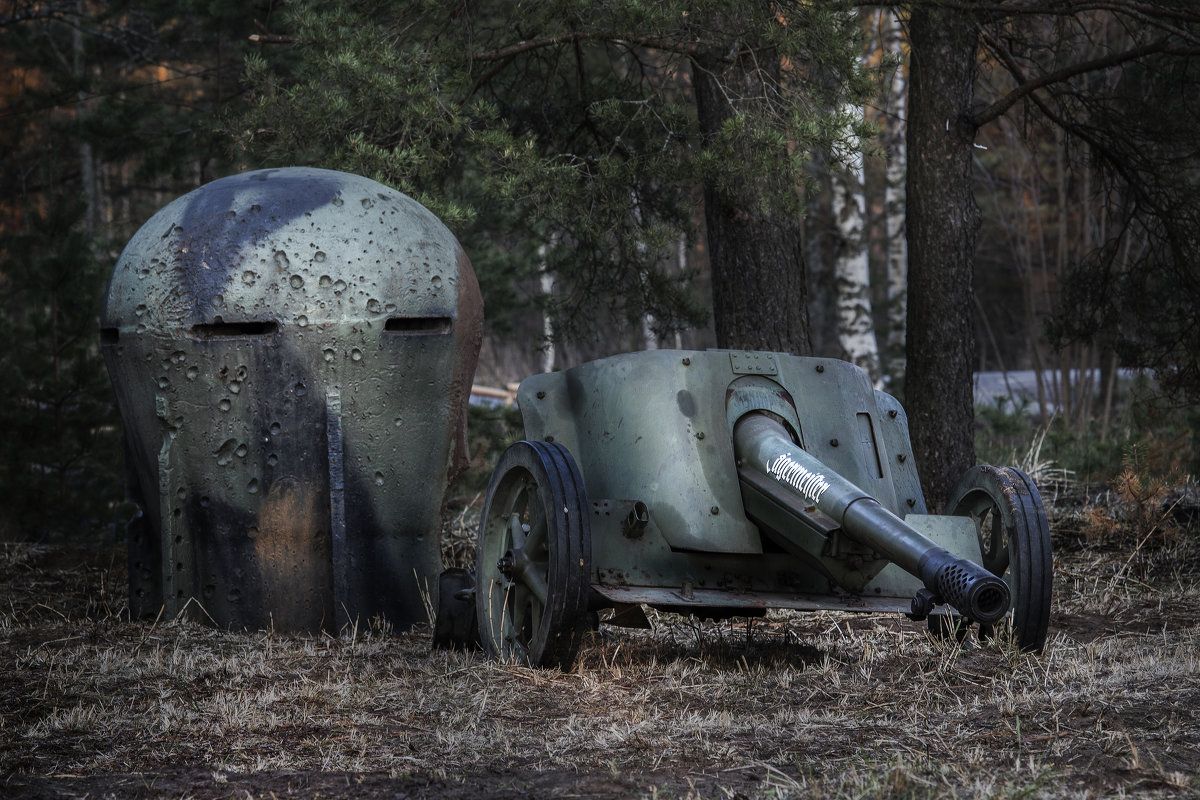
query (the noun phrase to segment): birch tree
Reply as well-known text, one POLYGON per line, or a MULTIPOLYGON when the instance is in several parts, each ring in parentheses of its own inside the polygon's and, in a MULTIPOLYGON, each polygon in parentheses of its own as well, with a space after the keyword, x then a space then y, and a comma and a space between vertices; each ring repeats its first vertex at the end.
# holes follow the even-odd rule
MULTIPOLYGON (((836 166, 831 175, 833 212, 840 239, 834 267, 837 302, 836 326, 839 342, 848 360, 865 370, 874 383, 880 379, 880 362, 872 311, 869 260, 866 238, 866 199, 862 150, 840 145, 834 152, 836 166)), ((846 105, 842 110, 843 117, 861 121, 862 107, 846 105)))
MULTIPOLYGON (((886 7, 872 15, 874 34, 872 50, 885 68, 879 107, 880 138, 887 158, 883 194, 883 237, 885 244, 885 261, 887 322, 886 361, 880 354, 879 340, 873 319, 867 201, 862 151, 844 146, 835 149, 831 174, 832 211, 838 234, 838 248, 834 266, 837 311, 836 324, 838 340, 847 358, 866 370, 875 382, 903 380, 905 360, 904 353, 907 316, 907 244, 905 238, 905 198, 906 154, 904 125, 907 86, 900 20, 894 11, 886 7)), ((863 107, 846 105, 842 110, 843 117, 862 120, 863 107)))
POLYGON ((555 289, 555 281, 553 273, 547 269, 546 258, 547 251, 553 248, 555 244, 552 238, 552 243, 541 245, 538 250, 539 260, 539 273, 538 280, 541 297, 544 307, 542 313, 542 333, 540 371, 546 373, 553 371, 556 361, 556 340, 553 317, 548 308, 553 304, 555 289))
POLYGON ((908 254, 905 227, 906 210, 905 185, 907 166, 907 153, 905 135, 905 121, 907 110, 907 80, 900 20, 891 8, 880 10, 877 23, 890 70, 883 107, 883 135, 886 158, 884 197, 884 224, 886 243, 887 317, 886 376, 894 383, 902 382, 905 372, 905 352, 907 317, 908 254))

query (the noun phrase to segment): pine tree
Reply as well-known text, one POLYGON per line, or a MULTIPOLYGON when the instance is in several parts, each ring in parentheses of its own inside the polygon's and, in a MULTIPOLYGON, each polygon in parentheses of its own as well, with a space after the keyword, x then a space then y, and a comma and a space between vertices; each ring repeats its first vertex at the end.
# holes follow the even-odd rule
POLYGON ((674 256, 681 235, 699 243, 700 200, 705 204, 708 252, 714 275, 713 312, 722 345, 807 351, 804 268, 799 246, 800 192, 810 149, 827 148, 847 129, 829 110, 866 85, 855 63, 857 29, 831 10, 800 2, 738 8, 722 3, 549 2, 517 7, 507 3, 381 2, 323 3, 297 0, 272 34, 291 63, 280 63, 273 50, 249 62, 256 105, 235 125, 242 143, 266 163, 311 163, 359 172, 413 194, 447 221, 472 254, 492 319, 504 310, 488 292, 519 277, 538 284, 540 264, 556 277, 555 331, 564 336, 589 327, 600 308, 626 320, 652 320, 655 337, 703 321, 707 304, 690 290, 692 275, 677 273, 674 256))
POLYGON ((120 432, 113 415, 108 381, 99 358, 96 321, 97 303, 107 279, 108 267, 94 255, 91 239, 82 230, 87 205, 59 197, 45 213, 35 211, 21 234, 7 238, 0 297, 0 333, 6 345, 0 355, 0 424, 5 433, 0 470, 0 486, 7 486, 3 535, 22 538, 85 534, 119 518, 121 493, 119 484, 120 432))
POLYGON ((99 349, 99 314, 107 277, 123 241, 165 201, 220 173, 219 134, 204 118, 236 94, 241 65, 239 48, 257 10, 234 2, 89 2, 54 0, 9 3, 0 14, 0 68, 8 78, 0 87, 0 323, 6 345, 0 356, 5 401, 0 408, 6 434, 0 446, 0 484, 6 497, 0 535, 23 538, 81 534, 120 520, 129 512, 122 502, 120 428, 99 349))

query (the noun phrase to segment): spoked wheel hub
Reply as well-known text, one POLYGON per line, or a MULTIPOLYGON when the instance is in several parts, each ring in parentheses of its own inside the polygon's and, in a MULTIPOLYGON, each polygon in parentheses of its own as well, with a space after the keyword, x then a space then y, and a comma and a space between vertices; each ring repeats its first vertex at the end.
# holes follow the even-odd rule
POLYGON ((531 665, 570 668, 586 626, 587 602, 590 591, 590 537, 588 509, 581 475, 568 451, 557 443, 520 441, 511 446, 500 458, 488 487, 480 525, 476 600, 481 642, 491 655, 525 661, 531 665))

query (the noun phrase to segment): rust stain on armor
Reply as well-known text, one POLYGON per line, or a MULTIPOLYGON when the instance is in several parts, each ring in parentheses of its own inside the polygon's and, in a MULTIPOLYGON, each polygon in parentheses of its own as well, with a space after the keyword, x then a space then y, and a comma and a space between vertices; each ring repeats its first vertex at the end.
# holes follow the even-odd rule
POLYGON ((260 509, 258 530, 254 543, 265 607, 272 610, 274 626, 283 630, 306 629, 319 622, 312 617, 319 614, 323 598, 331 589, 328 512, 322 487, 303 484, 294 478, 286 477, 274 482, 260 509))
POLYGON ((449 420, 456 428, 453 433, 454 451, 448 469, 447 480, 451 485, 467 466, 470 459, 467 440, 467 410, 472 382, 483 337, 484 306, 476 275, 468 256, 460 247, 457 252, 458 284, 455 331, 459 344, 453 368, 452 389, 449 407, 457 410, 456 419, 449 420))

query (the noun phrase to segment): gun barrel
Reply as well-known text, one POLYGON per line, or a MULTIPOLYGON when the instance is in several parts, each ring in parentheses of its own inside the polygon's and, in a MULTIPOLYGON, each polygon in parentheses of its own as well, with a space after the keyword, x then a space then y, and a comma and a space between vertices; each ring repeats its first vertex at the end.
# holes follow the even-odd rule
POLYGON ((958 557, 935 544, 854 484, 833 471, 795 444, 784 426, 768 414, 752 413, 738 421, 734 430, 734 445, 739 471, 754 470, 771 479, 782 495, 789 495, 809 507, 814 507, 837 523, 848 537, 869 547, 921 580, 932 594, 953 606, 967 618, 983 623, 994 623, 1007 612, 1011 595, 1004 581, 973 562, 958 557))

